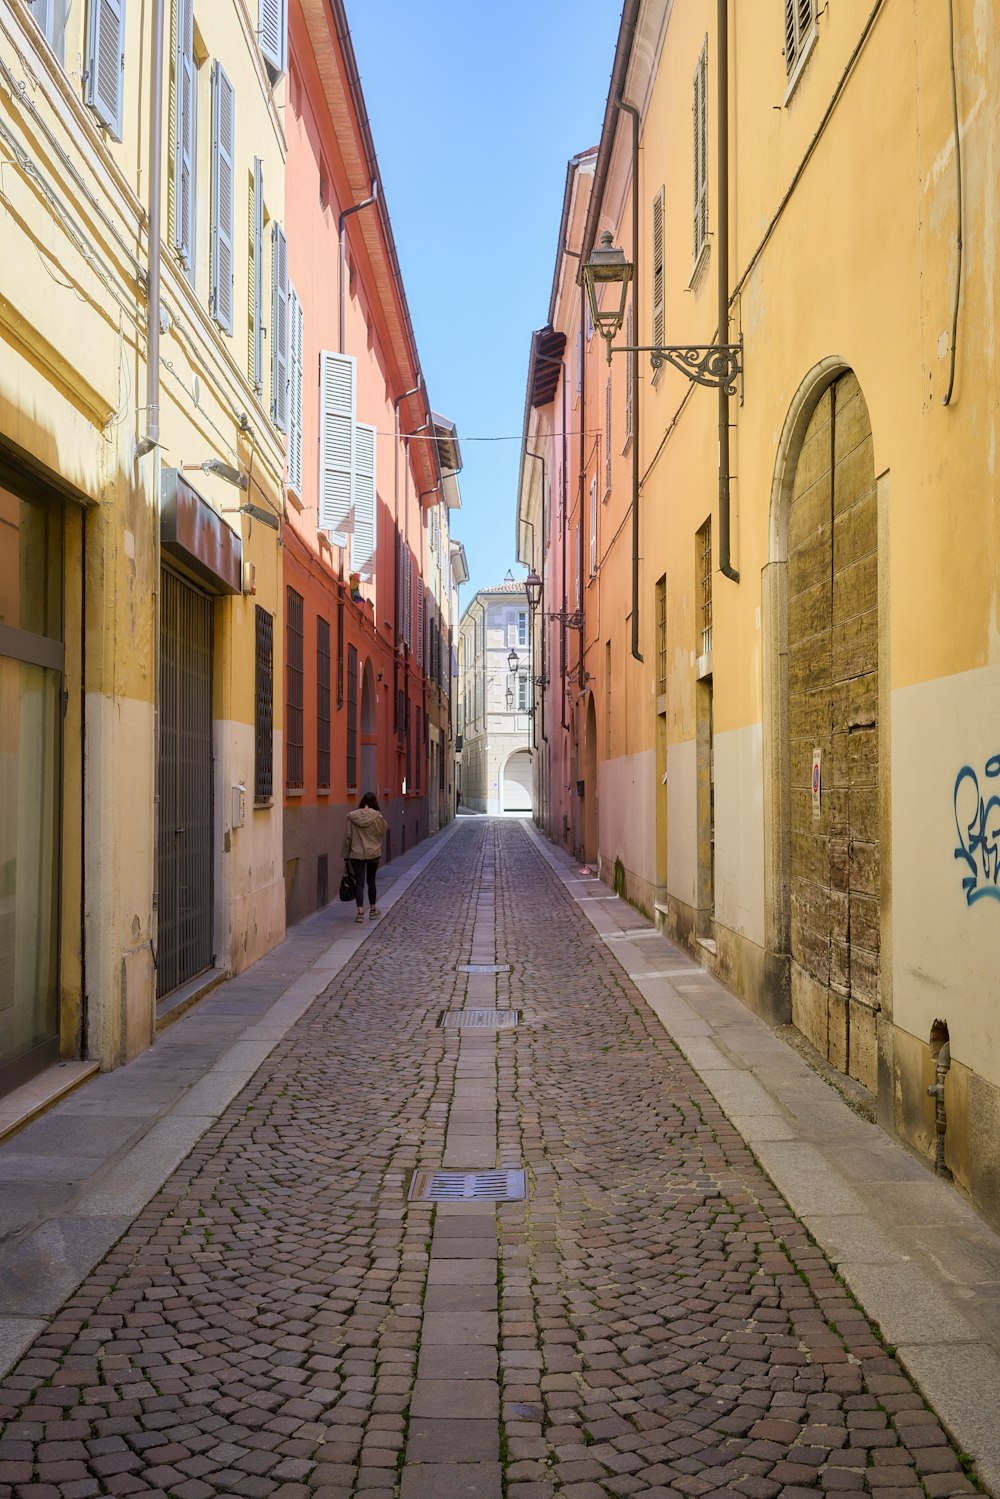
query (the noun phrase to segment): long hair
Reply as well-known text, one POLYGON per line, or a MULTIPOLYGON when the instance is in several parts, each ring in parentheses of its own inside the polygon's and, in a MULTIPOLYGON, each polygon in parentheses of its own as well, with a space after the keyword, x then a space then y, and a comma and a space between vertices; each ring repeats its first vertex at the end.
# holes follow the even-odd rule
POLYGON ((370 808, 380 812, 379 804, 374 792, 368 792, 363 795, 359 804, 359 808, 370 808))

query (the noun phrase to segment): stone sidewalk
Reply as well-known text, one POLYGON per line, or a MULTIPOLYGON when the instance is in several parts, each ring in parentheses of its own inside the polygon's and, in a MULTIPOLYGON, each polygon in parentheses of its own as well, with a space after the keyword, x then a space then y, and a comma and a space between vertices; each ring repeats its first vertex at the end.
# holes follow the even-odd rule
POLYGON ((1000 1281, 996 1241, 947 1189, 850 1111, 796 1056, 631 910, 514 822, 467 818, 398 863, 382 923, 357 929, 334 908, 298 928, 283 948, 173 1025, 147 1057, 93 1084, 0 1150, 0 1183, 60 1184, 58 1199, 38 1197, 34 1221, 9 1228, 0 1255, 0 1327, 16 1363, 0 1386, 0 1494, 75 1499, 104 1494, 318 1496, 341 1499, 368 1491, 410 1499, 606 1499, 610 1495, 743 1495, 760 1499, 836 1490, 931 1499, 970 1491, 968 1453, 995 1486, 998 1392, 988 1311, 1000 1281), (923 1227, 954 1224, 964 1282, 938 1269, 896 1186, 923 1190, 923 1227), (828 1239, 846 1280, 868 1268, 881 1339, 812 1236, 828 1239), (901 1315, 936 1316, 925 1337, 890 1338, 891 1284, 902 1277, 901 1315), (969 1396, 954 1415, 943 1407, 963 1359, 969 1396), (504 1194, 525 1172, 525 1199, 439 1198, 442 1192, 504 1194), (964 1450, 960 1453, 903 1368, 904 1357, 964 1450), (930 1285, 942 1296, 936 1309, 917 1299, 930 1285), (943 1373, 918 1359, 937 1347, 943 1373))

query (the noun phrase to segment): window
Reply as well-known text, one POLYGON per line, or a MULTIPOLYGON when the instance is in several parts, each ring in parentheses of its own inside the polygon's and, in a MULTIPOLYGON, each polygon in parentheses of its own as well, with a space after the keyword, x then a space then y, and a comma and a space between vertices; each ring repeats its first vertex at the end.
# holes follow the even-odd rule
POLYGON ((516 644, 519 646, 526 646, 528 642, 528 615, 527 610, 518 610, 516 614, 516 644))
POLYGON ((287 0, 259 0, 259 44, 273 84, 286 71, 288 47, 287 40, 287 0))
MULTIPOLYGON (((623 446, 623 453, 627 448, 633 436, 634 381, 632 356, 626 361, 625 420, 625 438, 623 446)), ((633 303, 631 299, 627 309, 625 326, 626 334, 626 346, 631 347, 634 342, 634 326, 633 303)))
POLYGON ((302 306, 293 287, 289 289, 289 389, 288 412, 287 479, 289 488, 302 499, 303 404, 303 317, 302 306))
POLYGON ((610 495, 612 480, 611 444, 612 428, 612 382, 610 372, 606 379, 605 407, 605 499, 610 495))
POLYGON ((287 587, 286 687, 286 786, 299 789, 304 783, 304 599, 293 588, 287 587))
POLYGON ((694 79, 693 90, 693 260, 698 261, 707 243, 708 217, 707 132, 707 90, 708 72, 707 43, 706 37, 699 60, 694 79))
POLYGON ((664 574, 656 583, 656 607, 657 677, 657 693, 661 696, 665 694, 667 689, 667 652, 666 629, 666 579, 664 574))
POLYGON ((230 81, 219 63, 214 62, 212 74, 213 129, 212 143, 211 313, 218 325, 231 336, 233 332, 234 302, 234 224, 235 200, 234 155, 235 125, 235 97, 230 81))
POLYGON ((346 529, 353 502, 353 478, 355 462, 355 419, 356 362, 354 357, 323 351, 320 356, 320 473, 319 526, 330 534, 333 543, 342 547, 347 545, 346 529))
POLYGON ((597 475, 592 478, 590 491, 589 544, 589 572, 591 577, 595 576, 597 571, 597 518, 598 514, 597 497, 597 475))
POLYGON ((194 47, 193 0, 175 0, 173 11, 175 32, 174 67, 172 83, 173 144, 173 243, 183 266, 191 277, 194 267, 195 217, 196 196, 195 191, 197 81, 194 47))
POLYGON ((664 209, 665 197, 664 190, 662 186, 653 200, 652 223, 652 283, 651 296, 652 313, 651 342, 658 347, 664 343, 664 316, 665 296, 664 273, 664 209))
POLYGON ((701 633, 701 656, 710 656, 712 649, 712 552, 711 518, 708 518, 697 534, 698 594, 699 621, 701 633))
POLYGON ((272 315, 271 332, 272 354, 272 387, 271 414, 276 427, 282 431, 288 431, 288 368, 289 364, 288 271, 287 239, 279 224, 275 222, 272 227, 272 315))
POLYGON ((376 427, 365 423, 355 423, 354 526, 351 544, 351 561, 354 570, 363 573, 373 571, 376 546, 376 497, 376 427))
POLYGON ((347 786, 351 789, 356 788, 358 783, 358 728, 357 705, 358 679, 358 655, 356 647, 349 645, 347 655, 347 731, 346 764, 347 786))
POLYGON ((799 61, 802 59, 813 36, 816 20, 816 0, 785 0, 784 37, 784 49, 786 65, 786 74, 790 77, 799 61))
POLYGON ((415 759, 414 769, 415 773, 415 781, 414 788, 418 793, 421 789, 422 777, 423 744, 422 739, 422 710, 419 704, 416 708, 415 759))
POLYGON ((577 576, 576 582, 577 608, 582 610, 583 604, 582 546, 581 523, 578 519, 575 527, 574 548, 574 554, 577 576))
POLYGON ((116 141, 123 139, 123 94, 125 55, 125 0, 89 0, 85 61, 85 101, 116 141))
POLYGON ((271 613, 256 605, 255 739, 255 768, 254 799, 257 804, 270 802, 273 796, 273 622, 271 613))
POLYGON ((516 679, 517 683, 517 710, 522 713, 530 711, 530 678, 523 674, 519 673, 516 679))
POLYGON ((610 760, 612 749, 612 693, 613 683, 612 660, 612 643, 609 638, 606 642, 605 655, 605 756, 610 760))
POLYGON ((67 0, 28 0, 32 16, 61 64, 65 62, 65 33, 67 0))
POLYGON ((331 695, 330 624, 325 618, 317 617, 317 786, 322 789, 330 788, 331 695))
POLYGON ((250 193, 248 257, 250 272, 248 279, 248 371, 255 390, 260 395, 263 390, 263 269, 264 203, 261 159, 255 157, 250 193))

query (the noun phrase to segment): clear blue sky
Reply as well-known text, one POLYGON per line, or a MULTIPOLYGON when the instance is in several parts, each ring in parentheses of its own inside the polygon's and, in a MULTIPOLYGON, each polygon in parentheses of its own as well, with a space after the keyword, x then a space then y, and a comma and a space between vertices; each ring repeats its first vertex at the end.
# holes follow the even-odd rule
POLYGON ((453 515, 453 532, 466 546, 472 581, 461 590, 463 610, 477 588, 500 582, 509 567, 519 579, 525 570, 515 564, 514 522, 520 447, 518 441, 472 442, 471 437, 515 435, 521 432, 530 334, 546 322, 568 159, 599 141, 620 17, 618 0, 347 0, 350 26, 405 286, 432 407, 457 422, 463 455, 462 511, 453 515))

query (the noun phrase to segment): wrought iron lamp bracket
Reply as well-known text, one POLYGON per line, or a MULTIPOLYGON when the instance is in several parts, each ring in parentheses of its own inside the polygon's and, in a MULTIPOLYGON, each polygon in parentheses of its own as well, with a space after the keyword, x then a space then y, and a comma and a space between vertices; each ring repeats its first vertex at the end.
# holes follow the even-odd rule
POLYGON ((609 365, 612 353, 630 352, 648 353, 655 371, 667 362, 694 382, 710 388, 723 388, 728 395, 742 394, 743 366, 743 350, 742 337, 738 344, 708 345, 612 346, 610 335, 607 340, 609 365))
POLYGON ((548 611, 548 618, 558 622, 568 629, 583 630, 584 626, 584 613, 581 609, 574 611, 548 611))

